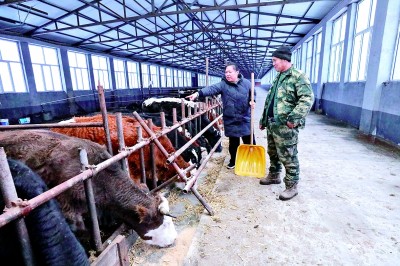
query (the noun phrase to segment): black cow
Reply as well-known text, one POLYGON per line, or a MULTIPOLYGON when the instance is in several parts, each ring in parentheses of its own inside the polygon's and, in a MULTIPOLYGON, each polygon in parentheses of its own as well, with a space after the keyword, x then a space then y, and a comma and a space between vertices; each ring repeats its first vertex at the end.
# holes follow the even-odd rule
MULTIPOLYGON (((25 219, 35 259, 37 265, 89 265, 88 258, 83 248, 72 232, 66 221, 56 200, 52 199, 32 211, 25 219)), ((47 187, 41 178, 29 168, 20 162, 12 159, 8 159, 8 163, 12 174, 19 199, 30 199, 46 191, 47 187)), ((14 223, 10 223, 0 228, 0 260, 2 265, 12 262, 12 265, 24 265, 16 230, 14 223)), ((2 211, 5 206, 2 196, 0 199, 0 207, 2 211)))

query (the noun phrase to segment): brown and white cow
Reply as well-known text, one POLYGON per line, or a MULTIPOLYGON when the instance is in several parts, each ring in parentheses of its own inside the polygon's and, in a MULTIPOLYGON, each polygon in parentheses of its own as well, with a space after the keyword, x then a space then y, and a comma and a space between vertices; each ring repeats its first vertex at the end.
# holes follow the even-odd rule
MULTIPOLYGON (((67 135, 90 140, 100 144, 106 144, 106 138, 104 129, 99 127, 89 127, 85 128, 53 128, 52 131, 67 135)), ((162 182, 167 180, 176 175, 176 170, 171 164, 167 164, 166 158, 156 146, 154 152, 155 154, 154 159, 156 163, 157 179, 162 182)), ((137 143, 137 127, 141 126, 134 117, 122 116, 124 138, 126 147, 133 146, 137 143)), ((140 182, 141 173, 140 160, 140 153, 138 151, 133 153, 128 157, 128 161, 131 177, 138 185, 140 182)), ((113 152, 114 154, 118 153, 119 146, 116 122, 116 116, 109 114, 108 119, 113 152)), ((151 180, 153 179, 151 168, 150 152, 150 148, 147 144, 144 150, 146 176, 148 180, 147 184, 152 184, 151 180)), ((89 117, 74 117, 71 122, 81 123, 94 122, 103 122, 101 114, 89 117)), ((168 137, 164 135, 159 137, 158 139, 169 154, 176 152, 168 137)), ((175 161, 182 170, 188 167, 189 163, 184 160, 181 155, 175 161)), ((151 129, 156 133, 160 131, 161 127, 153 126, 151 129)), ((143 138, 148 138, 149 134, 142 128, 143 138)))
MULTIPOLYGON (((170 217, 164 215, 168 210, 168 201, 158 194, 153 195, 143 190, 129 178, 117 162, 102 171, 92 178, 94 194, 99 215, 107 214, 118 220, 123 222, 138 233, 138 235, 152 244, 163 247, 174 243, 177 233, 170 217)), ((80 149, 83 148, 87 151, 89 164, 96 165, 112 157, 104 147, 91 141, 72 137, 45 130, 18 130, 12 131, 0 132, 0 146, 4 148, 8 157, 22 161, 34 171, 42 177, 48 187, 51 188, 81 173, 81 164, 79 158, 80 149)), ((79 183, 57 197, 64 215, 74 231, 86 230, 84 222, 84 218, 88 213, 83 183, 79 183)))

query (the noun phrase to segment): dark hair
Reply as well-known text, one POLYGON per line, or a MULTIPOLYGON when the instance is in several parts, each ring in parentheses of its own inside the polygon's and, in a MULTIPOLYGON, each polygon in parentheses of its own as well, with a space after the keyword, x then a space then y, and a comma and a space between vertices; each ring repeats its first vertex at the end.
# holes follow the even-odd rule
POLYGON ((231 66, 235 69, 233 70, 239 71, 239 69, 236 63, 232 62, 228 62, 229 63, 226 63, 225 69, 229 66, 231 66))

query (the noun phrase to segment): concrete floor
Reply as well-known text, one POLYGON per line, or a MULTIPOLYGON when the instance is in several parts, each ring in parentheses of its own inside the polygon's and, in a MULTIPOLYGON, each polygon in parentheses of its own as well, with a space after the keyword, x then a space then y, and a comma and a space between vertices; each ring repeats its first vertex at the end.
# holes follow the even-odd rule
MULTIPOLYGON (((294 264, 317 265, 400 265, 400 149, 369 143, 359 135, 357 130, 323 116, 312 113, 307 117, 306 128, 300 131, 299 156, 301 171, 298 196, 287 202, 277 200, 279 193, 284 189, 284 185, 260 186, 257 178, 235 176, 234 171, 224 168, 220 171, 214 191, 225 203, 225 207, 218 210, 213 218, 205 212, 201 219, 185 259, 182 265, 290 265, 294 264)), ((258 128, 258 123, 266 95, 265 91, 257 89, 256 123, 255 130, 257 144, 266 146, 265 131, 261 132, 258 128)), ((229 159, 229 155, 225 159, 225 165, 229 159)))

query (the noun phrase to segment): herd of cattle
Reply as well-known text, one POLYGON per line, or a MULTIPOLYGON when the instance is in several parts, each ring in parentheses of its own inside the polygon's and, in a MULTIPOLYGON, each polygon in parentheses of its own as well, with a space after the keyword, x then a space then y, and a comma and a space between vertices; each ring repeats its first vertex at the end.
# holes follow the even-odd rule
MULTIPOLYGON (((150 148, 146 145, 143 149, 147 184, 140 183, 142 171, 138 151, 134 152, 128 157, 129 175, 122 168, 120 163, 115 163, 99 173, 92 178, 93 188, 101 229, 121 221, 137 232, 140 237, 150 244, 165 247, 173 244, 177 235, 172 219, 167 215, 169 208, 167 199, 157 193, 150 193, 154 178, 161 184, 176 175, 176 171, 157 147, 154 151, 154 157, 151 158, 150 148), (155 160, 156 172, 157 176, 153 177, 151 166, 151 160, 155 160)), ((0 145, 6 152, 19 198, 30 199, 46 190, 62 183, 81 172, 81 164, 79 158, 79 152, 83 147, 87 152, 89 164, 96 165, 112 157, 105 147, 106 137, 103 129, 98 127, 87 127, 83 128, 54 128, 50 130, 17 130, 0 132, 0 145)), ((41 261, 40 265, 54 264, 54 260, 75 261, 64 265, 87 265, 87 255, 75 237, 80 232, 87 232, 88 210, 83 184, 79 183, 57 197, 57 201, 51 200, 34 210, 26 219, 34 253, 41 261)), ((186 169, 192 164, 200 165, 205 152, 210 151, 221 137, 221 129, 211 127, 181 155, 176 158, 175 163, 182 169, 186 169)), ((152 118, 152 131, 156 133, 161 131, 161 124, 158 113, 165 112, 167 127, 172 125, 172 108, 177 108, 179 121, 181 117, 180 112, 181 100, 153 99, 144 102, 140 115, 145 119, 152 118)), ((202 115, 198 124, 185 124, 185 132, 179 129, 177 144, 173 133, 157 138, 169 154, 173 154, 175 150, 184 145, 195 133, 195 127, 205 128, 210 122, 209 117, 202 115)), ((18 245, 12 223, 0 228, 0 259, 12 258, 18 245)), ((138 141, 137 128, 141 126, 133 116, 123 115, 123 130, 126 147, 134 146, 138 141)), ((108 119, 113 152, 117 155, 119 147, 115 115, 108 115, 108 119)), ((68 121, 77 123, 102 121, 101 115, 86 117, 76 117, 68 121)), ((150 135, 143 129, 143 139, 150 135)), ((4 209, 4 202, 0 200, 0 208, 4 209)), ((188 102, 187 108, 192 108, 188 102)), ((221 152, 221 146, 216 150, 221 152)))

